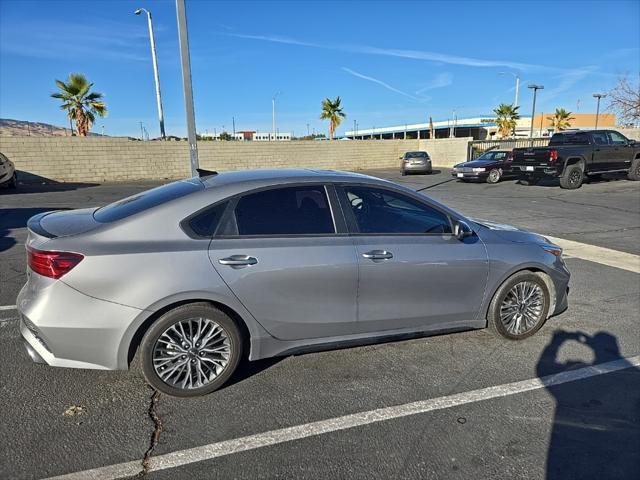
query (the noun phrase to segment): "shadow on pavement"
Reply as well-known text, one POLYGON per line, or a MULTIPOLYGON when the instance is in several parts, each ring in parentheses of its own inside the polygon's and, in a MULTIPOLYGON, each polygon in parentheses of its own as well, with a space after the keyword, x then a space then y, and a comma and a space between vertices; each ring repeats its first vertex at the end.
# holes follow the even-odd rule
MULTIPOLYGON (((627 362, 629 368, 577 381, 546 387, 548 391, 557 400, 546 466, 546 478, 554 480, 576 479, 633 478, 640 470, 640 370, 627 362)), ((543 352, 537 366, 538 378, 580 368, 592 366, 615 360, 626 362, 620 353, 616 337, 602 330, 592 336, 582 332, 557 331, 543 352), (593 363, 572 360, 560 361, 560 348, 568 342, 577 342, 591 349, 593 356, 593 363)))
POLYGON ((71 191, 100 185, 99 183, 79 182, 60 182, 38 175, 23 171, 17 171, 18 182, 16 189, 8 189, 6 188, 0 189, 0 194, 13 195, 29 193, 39 193, 61 191, 71 191))

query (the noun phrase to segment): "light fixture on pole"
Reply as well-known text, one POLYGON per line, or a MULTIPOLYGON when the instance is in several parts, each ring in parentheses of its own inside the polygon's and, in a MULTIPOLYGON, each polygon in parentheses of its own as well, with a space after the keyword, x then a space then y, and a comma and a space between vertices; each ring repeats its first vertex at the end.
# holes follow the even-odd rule
POLYGON ((143 12, 147 13, 148 26, 150 41, 153 68, 156 93, 157 106, 160 126, 160 135, 163 140, 166 138, 164 125, 163 110, 161 96, 160 84, 158 68, 154 34, 153 30, 152 17, 150 12, 144 8, 140 8, 134 11, 134 15, 139 15, 143 12))
POLYGON ((197 143, 193 97, 191 76, 189 48, 186 15, 186 10, 184 0, 176 0, 176 5, 179 39, 180 53, 182 68, 182 74, 187 123, 187 127, 190 158, 191 172, 192 176, 198 176, 199 165, 197 143))
POLYGON ((530 144, 532 147, 533 143, 533 130, 534 126, 535 108, 536 104, 537 90, 545 89, 544 88, 544 86, 539 84, 530 84, 529 83, 528 88, 533 89, 534 93, 533 95, 533 99, 532 114, 530 128, 530 144))
POLYGON ((281 94, 280 90, 273 95, 272 100, 272 140, 276 140, 276 126, 275 107, 275 101, 277 96, 281 94))
POLYGON ((499 75, 504 75, 509 74, 515 77, 516 80, 515 91, 514 107, 518 107, 519 90, 520 86, 520 76, 512 72, 499 72, 499 75))
POLYGON ((608 94, 595 93, 594 92, 593 97, 597 99, 597 106, 595 122, 595 129, 599 128, 598 127, 599 113, 600 99, 606 97, 607 95, 608 94))

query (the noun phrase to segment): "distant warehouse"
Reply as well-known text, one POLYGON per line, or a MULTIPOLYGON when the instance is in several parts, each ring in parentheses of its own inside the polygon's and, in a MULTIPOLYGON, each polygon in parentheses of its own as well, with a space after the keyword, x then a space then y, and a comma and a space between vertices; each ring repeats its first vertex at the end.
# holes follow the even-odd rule
MULTIPOLYGON (((498 136, 498 128, 494 117, 490 116, 483 117, 461 118, 450 120, 435 121, 431 124, 427 122, 423 123, 406 124, 384 127, 374 127, 370 129, 362 129, 346 131, 344 137, 352 139, 426 139, 431 138, 431 128, 435 138, 471 137, 477 140, 491 139, 498 136)), ((537 137, 549 136, 554 132, 549 119, 550 113, 543 113, 535 116, 533 123, 533 134, 537 137)), ((595 129, 595 113, 572 113, 573 119, 570 123, 572 129, 595 129)), ((531 125, 531 116, 519 118, 516 128, 516 136, 529 137, 531 125)), ((598 121, 598 128, 614 128, 616 124, 615 115, 600 113, 598 121)))
MULTIPOLYGON (((270 132, 246 131, 239 131, 239 132, 228 134, 232 140, 239 141, 291 141, 291 133, 284 133, 278 132, 274 135, 270 132)), ((202 137, 213 140, 220 140, 224 136, 226 132, 212 134, 208 133, 202 134, 202 137)))

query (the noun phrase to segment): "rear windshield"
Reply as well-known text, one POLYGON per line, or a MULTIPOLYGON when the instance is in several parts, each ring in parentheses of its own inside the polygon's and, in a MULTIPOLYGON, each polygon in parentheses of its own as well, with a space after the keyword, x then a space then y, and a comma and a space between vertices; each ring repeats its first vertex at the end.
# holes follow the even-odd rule
POLYGON ((557 133, 552 136, 549 144, 550 146, 567 145, 590 145, 588 133, 557 133))
POLYGON ((405 154, 405 158, 424 158, 427 156, 426 152, 419 151, 417 152, 408 152, 405 154))
POLYGON ((122 219, 197 191, 203 189, 203 185, 197 180, 189 180, 170 183, 129 197, 98 209, 94 214, 94 219, 102 223, 107 223, 120 220, 122 219))

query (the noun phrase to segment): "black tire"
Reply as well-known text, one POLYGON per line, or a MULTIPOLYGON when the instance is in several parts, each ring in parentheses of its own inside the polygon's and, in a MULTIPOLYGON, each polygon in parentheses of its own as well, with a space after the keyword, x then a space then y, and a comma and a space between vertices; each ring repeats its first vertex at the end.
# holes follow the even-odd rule
POLYGON ((11 180, 8 183, 8 188, 11 189, 16 189, 17 187, 17 176, 15 172, 14 173, 11 180))
POLYGON ((401 170, 401 176, 406 176, 407 174, 405 170, 401 170))
POLYGON ((527 178, 522 178, 518 180, 518 183, 525 186, 532 186, 536 185, 539 181, 540 180, 536 177, 525 177, 527 178))
MULTIPOLYGON (((177 397, 195 397, 210 393, 221 387, 229 379, 236 369, 242 357, 243 344, 240 330, 234 321, 224 313, 206 302, 200 302, 183 305, 167 312, 157 319, 146 332, 141 342, 136 359, 146 380, 152 387, 165 394, 177 397), (190 388, 177 387, 164 381, 156 371, 153 362, 154 351, 157 341, 164 332, 172 326, 193 319, 205 319, 213 322, 222 329, 228 340, 229 351, 226 365, 222 369, 215 377, 202 386, 190 388)), ((191 363, 195 364, 199 355, 195 352, 194 344, 187 355, 175 355, 187 359, 192 355, 191 363)), ((202 356, 213 355, 198 353, 202 356)))
POLYGON ((486 182, 491 184, 495 184, 499 182, 501 178, 502 175, 500 170, 495 168, 491 169, 486 179, 486 182))
POLYGON ((637 158, 633 160, 632 164, 627 176, 629 180, 636 181, 640 181, 640 158, 637 158))
POLYGON ((566 167, 564 172, 560 179, 560 184, 561 188, 566 189, 576 189, 581 187, 584 180, 584 175, 583 170, 580 164, 573 164, 566 167))
POLYGON ((547 319, 550 307, 550 301, 551 297, 546 283, 541 275, 530 271, 521 271, 508 278, 497 290, 490 304, 487 316, 487 320, 488 328, 495 334, 510 340, 521 340, 530 337, 540 329, 547 319), (532 327, 520 334, 515 334, 510 332, 501 319, 501 307, 506 298, 515 286, 524 282, 529 282, 537 285, 540 289, 543 300, 539 318, 532 327))

